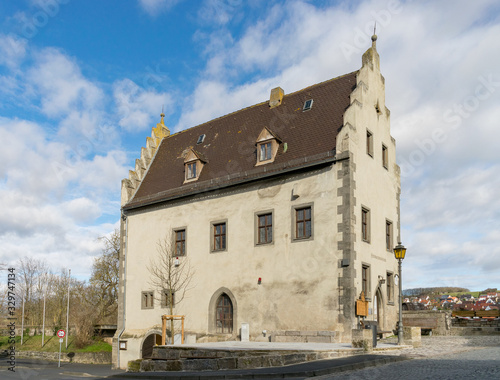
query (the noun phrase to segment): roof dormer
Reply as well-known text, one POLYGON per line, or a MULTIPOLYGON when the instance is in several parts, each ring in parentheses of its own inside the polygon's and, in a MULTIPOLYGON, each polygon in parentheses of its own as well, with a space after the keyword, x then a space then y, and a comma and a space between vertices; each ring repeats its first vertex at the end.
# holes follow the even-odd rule
POLYGON ((266 127, 264 127, 258 137, 256 141, 257 149, 257 159, 256 166, 262 165, 274 162, 281 141, 278 136, 266 127))
POLYGON ((195 151, 194 149, 190 148, 187 153, 184 160, 185 173, 185 177, 184 184, 198 180, 202 170, 207 161, 201 153, 195 151))

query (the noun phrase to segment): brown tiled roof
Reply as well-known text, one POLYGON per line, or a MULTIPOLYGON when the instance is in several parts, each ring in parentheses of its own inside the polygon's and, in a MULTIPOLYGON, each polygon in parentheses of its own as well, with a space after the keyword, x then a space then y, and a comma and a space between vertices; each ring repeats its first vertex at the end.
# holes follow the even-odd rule
POLYGON ((356 84, 356 71, 306 88, 284 96, 282 104, 274 108, 270 108, 267 101, 238 111, 175 134, 163 139, 145 177, 131 201, 124 206, 124 210, 131 209, 206 190, 218 188, 268 176, 275 173, 333 160, 336 144, 336 137, 343 125, 343 116, 350 103, 350 95, 356 84), (257 158, 256 140, 264 126, 281 138, 281 143, 275 161, 270 164, 255 166, 257 158), (184 184, 184 154, 191 147, 208 160, 197 181, 184 184), (307 111, 302 111, 304 102, 309 99, 313 99, 313 107, 307 111), (198 137, 203 134, 207 135, 202 144, 196 145, 198 137), (285 153, 284 148, 286 143, 287 148, 285 153))

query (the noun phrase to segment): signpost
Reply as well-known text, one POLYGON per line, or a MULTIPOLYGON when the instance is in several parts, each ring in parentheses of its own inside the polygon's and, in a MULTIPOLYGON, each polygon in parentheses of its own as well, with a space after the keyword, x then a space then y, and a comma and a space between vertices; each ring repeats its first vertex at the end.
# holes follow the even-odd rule
POLYGON ((57 331, 57 335, 60 339, 59 340, 60 344, 59 355, 59 360, 58 367, 60 367, 61 350, 63 339, 66 334, 65 330, 61 329, 57 331))

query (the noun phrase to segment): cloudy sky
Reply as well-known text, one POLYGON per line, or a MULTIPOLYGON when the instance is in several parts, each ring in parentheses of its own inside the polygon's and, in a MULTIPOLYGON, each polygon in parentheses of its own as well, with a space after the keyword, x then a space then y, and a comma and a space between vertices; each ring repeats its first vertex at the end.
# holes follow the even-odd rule
POLYGON ((167 125, 175 132, 267 99, 271 88, 281 86, 287 93, 358 69, 376 22, 382 71, 386 79, 386 102, 392 113, 392 135, 396 138, 402 174, 402 237, 408 251, 404 264, 404 287, 461 286, 476 290, 500 286, 500 150, 496 139, 500 139, 500 4, 494 0, 415 1, 379 0, 364 1, 174 0, 78 1, 70 0, 20 0, 0 2, 0 262, 14 265, 19 257, 30 256, 46 260, 56 272, 65 267, 80 279, 88 278, 93 257, 101 250, 97 237, 111 233, 117 226, 120 213, 120 183, 132 167, 164 105, 167 125))

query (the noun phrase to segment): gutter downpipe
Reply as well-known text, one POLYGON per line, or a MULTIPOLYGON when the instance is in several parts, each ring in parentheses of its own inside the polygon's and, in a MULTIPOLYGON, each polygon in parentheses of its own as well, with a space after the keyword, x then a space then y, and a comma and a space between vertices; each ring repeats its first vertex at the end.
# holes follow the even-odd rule
POLYGON ((123 266, 124 264, 123 273, 123 318, 122 316, 123 323, 123 327, 118 337, 117 358, 117 366, 119 370, 121 368, 120 364, 120 342, 122 334, 125 330, 126 318, 126 296, 125 298, 126 290, 126 272, 127 268, 126 264, 127 260, 128 238, 128 217, 122 211, 122 221, 125 217, 125 228, 124 226, 125 234, 124 239, 122 242, 123 255, 124 259, 123 266))

